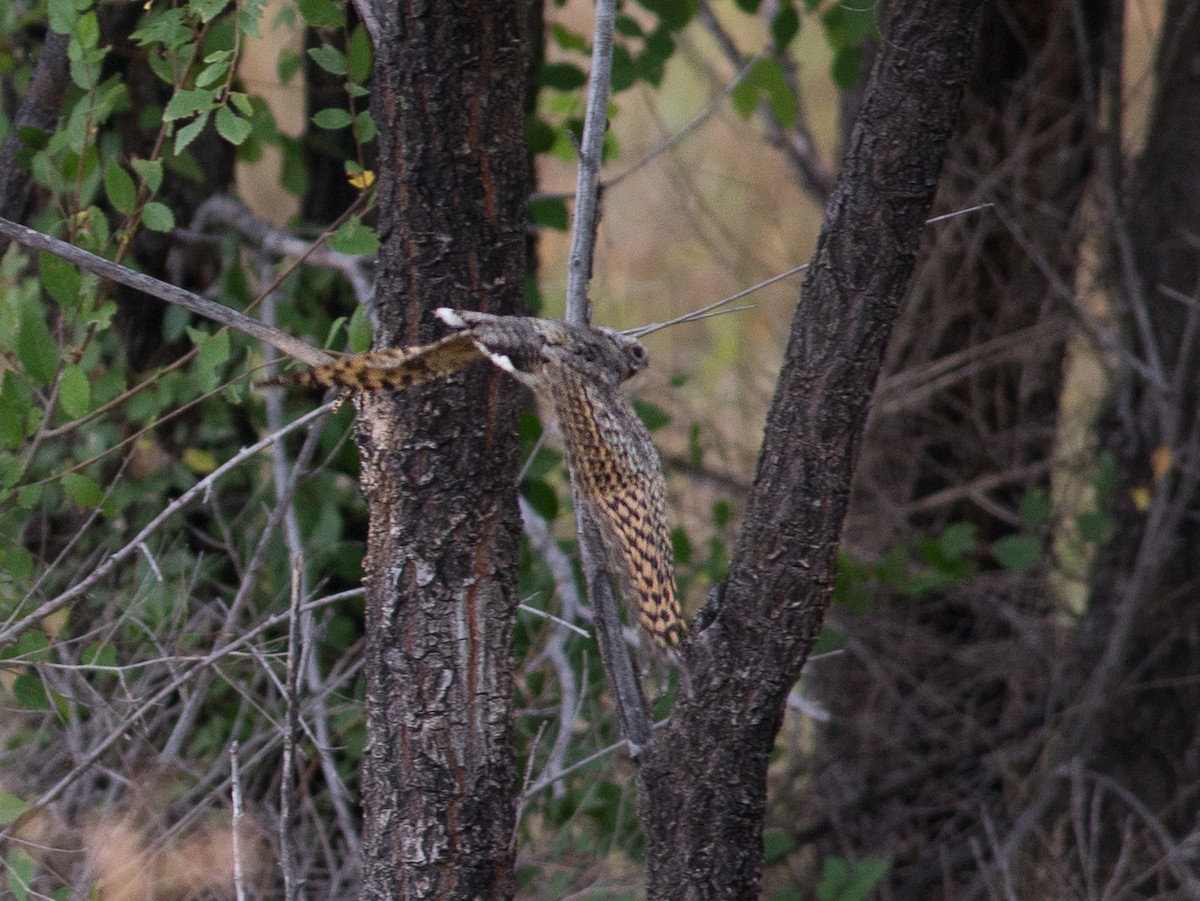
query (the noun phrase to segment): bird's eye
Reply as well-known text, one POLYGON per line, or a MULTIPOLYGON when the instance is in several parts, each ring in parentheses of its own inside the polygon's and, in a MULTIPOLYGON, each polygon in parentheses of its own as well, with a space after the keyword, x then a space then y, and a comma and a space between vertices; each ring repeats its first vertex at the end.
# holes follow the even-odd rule
POLYGON ((646 356, 646 350, 639 344, 635 344, 630 347, 630 354, 637 360, 644 360, 646 356))

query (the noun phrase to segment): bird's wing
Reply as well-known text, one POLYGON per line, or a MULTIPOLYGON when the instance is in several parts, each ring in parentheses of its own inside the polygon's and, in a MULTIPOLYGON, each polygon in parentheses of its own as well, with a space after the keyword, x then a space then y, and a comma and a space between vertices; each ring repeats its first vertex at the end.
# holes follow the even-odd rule
POLYGON ((662 649, 668 650, 681 644, 685 627, 676 587, 673 554, 667 522, 665 482, 652 439, 621 390, 579 376, 568 367, 556 367, 547 380, 565 442, 571 471, 581 493, 593 507, 611 567, 618 572, 627 603, 635 606, 641 626, 662 649))
POLYGON ((404 390, 454 373, 477 361, 489 358, 488 354, 468 332, 451 335, 429 345, 403 348, 387 348, 346 357, 333 363, 286 375, 264 383, 309 388, 343 388, 352 391, 387 390, 404 390))

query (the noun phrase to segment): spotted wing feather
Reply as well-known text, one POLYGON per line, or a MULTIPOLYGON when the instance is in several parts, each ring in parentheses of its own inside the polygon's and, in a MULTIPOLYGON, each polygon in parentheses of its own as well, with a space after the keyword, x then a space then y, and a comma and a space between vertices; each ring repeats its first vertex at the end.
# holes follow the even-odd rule
POLYGON ((570 367, 548 366, 546 385, 551 394, 568 453, 568 463, 581 493, 592 504, 611 566, 618 572, 626 600, 635 606, 642 628, 665 650, 679 645, 684 635, 684 623, 676 589, 672 548, 667 527, 665 486, 662 471, 651 438, 626 397, 618 388, 578 376, 570 367))
POLYGON ((481 349, 469 333, 458 333, 428 345, 416 347, 383 349, 346 357, 333 363, 290 374, 266 383, 308 388, 342 388, 354 392, 374 390, 404 390, 454 373, 486 357, 486 352, 481 349))

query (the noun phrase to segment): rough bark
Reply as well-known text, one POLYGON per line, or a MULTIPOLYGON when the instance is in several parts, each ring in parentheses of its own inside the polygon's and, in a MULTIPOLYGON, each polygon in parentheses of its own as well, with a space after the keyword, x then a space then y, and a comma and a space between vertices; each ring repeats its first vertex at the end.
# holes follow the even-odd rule
MULTIPOLYGON (((373 397, 363 403, 358 434, 370 521, 366 570, 368 740, 363 775, 364 827, 363 898, 490 898, 511 896, 514 817, 510 642, 516 608, 516 567, 519 520, 516 493, 518 391, 491 367, 477 367, 451 380, 393 397, 373 397)), ((525 274, 525 205, 530 189, 523 127, 529 35, 526 3, 379 4, 374 6, 382 31, 377 47, 371 108, 379 130, 379 252, 377 346, 413 344, 436 334, 430 312, 438 305, 513 313, 522 303, 525 274)))
MULTIPOLYGON (((937 212, 951 212, 987 202, 995 206, 932 227, 891 345, 864 448, 844 544, 855 559, 870 561, 938 535, 950 524, 969 523, 984 550, 1003 537, 1030 528, 1021 518, 1022 500, 1031 489, 1050 490, 1081 235, 1080 210, 1094 165, 1099 88, 1094 50, 1101 45, 1112 4, 1088 4, 1086 19, 1074 0, 1000 0, 986 9, 962 116, 939 187, 937 212)), ((815 861, 851 848, 890 860, 885 897, 932 897, 970 877, 979 865, 971 846, 986 841, 979 804, 1003 822, 1011 815, 1005 800, 1024 803, 1018 787, 1053 718, 1062 647, 1056 598, 1046 585, 1046 570, 1008 571, 982 552, 969 558, 979 571, 944 589, 912 595, 881 588, 865 616, 838 609, 839 625, 854 637, 843 655, 821 662, 811 686, 833 715, 812 758, 797 753, 792 781, 808 812, 799 831, 814 836, 815 861), (998 755, 1009 762, 1008 781, 996 777, 998 755)))
POLYGON ((756 897, 759 889, 767 764, 788 695, 821 624, 832 587, 839 539, 868 408, 890 331, 907 287, 968 72, 981 0, 949 3, 913 0, 891 4, 882 44, 797 309, 744 520, 728 579, 695 624, 696 636, 685 657, 687 687, 659 741, 646 750, 639 769, 641 814, 646 830, 649 894, 655 898, 756 897))

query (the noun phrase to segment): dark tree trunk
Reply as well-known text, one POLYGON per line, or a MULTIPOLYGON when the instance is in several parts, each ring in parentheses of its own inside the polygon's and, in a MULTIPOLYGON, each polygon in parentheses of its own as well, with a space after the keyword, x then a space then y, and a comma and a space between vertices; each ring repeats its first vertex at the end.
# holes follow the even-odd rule
POLYGON ((793 781, 808 813, 800 830, 815 837, 816 861, 849 848, 886 857, 891 864, 885 896, 932 898, 972 877, 979 859, 971 849, 986 841, 978 805, 1006 822, 1005 801, 1023 797, 1017 787, 1053 720, 1062 645, 1045 569, 1006 571, 987 553, 1003 537, 1038 527, 1022 520, 1023 500, 1032 489, 1050 492, 1081 231, 1080 210, 1094 165, 1099 86, 1097 51, 1116 11, 1111 3, 1087 4, 1085 17, 1075 0, 999 0, 982 15, 978 50, 959 125, 939 187, 938 212, 950 212, 989 202, 993 208, 937 224, 929 233, 908 304, 897 324, 868 433, 846 529, 846 546, 855 559, 871 561, 939 535, 950 524, 971 524, 978 544, 966 561, 979 571, 951 586, 913 596, 886 585, 873 593, 873 610, 862 616, 838 609, 839 625, 853 637, 843 655, 823 661, 812 673, 813 688, 833 716, 821 732, 815 759, 798 758, 793 781), (1007 780, 997 777, 996 755, 1009 762, 1007 780))
POLYGON ((1108 401, 1100 423, 1100 438, 1117 459, 1118 485, 1112 496, 1116 525, 1113 539, 1097 554, 1092 576, 1092 600, 1083 632, 1079 658, 1085 679, 1071 751, 1121 783, 1160 815, 1168 830, 1192 831, 1200 806, 1195 790, 1180 790, 1200 781, 1200 733, 1196 713, 1200 708, 1200 610, 1195 603, 1200 581, 1200 424, 1197 379, 1200 278, 1200 80, 1196 48, 1200 46, 1200 6, 1175 0, 1167 4, 1156 69, 1156 93, 1144 146, 1127 192, 1122 193, 1116 164, 1106 173, 1113 237, 1111 258, 1120 278, 1119 308, 1129 360, 1140 362, 1141 372, 1126 366, 1108 401), (1117 205, 1128 196, 1127 212, 1117 205))
POLYGON ((695 637, 685 656, 688 689, 677 702, 670 724, 642 757, 639 770, 641 814, 646 830, 649 895, 654 898, 756 897, 759 890, 767 764, 788 695, 820 627, 832 588, 839 538, 869 404, 892 325, 907 287, 969 68, 981 0, 892 2, 879 53, 797 309, 744 521, 728 579, 695 624, 695 637))
MULTIPOLYGON (((516 559, 520 525, 515 493, 519 394, 512 383, 490 367, 477 367, 445 382, 393 397, 364 400, 358 433, 370 522, 366 568, 368 742, 363 773, 364 839, 363 898, 492 898, 512 895, 515 772, 513 763, 510 642, 516 607, 516 559)), ((380 4, 376 4, 382 31, 377 47, 371 108, 379 130, 379 253, 377 346, 413 344, 436 335, 430 311, 440 306, 515 313, 522 305, 526 268, 525 211, 530 184, 523 129, 530 41, 526 3, 380 4)))

